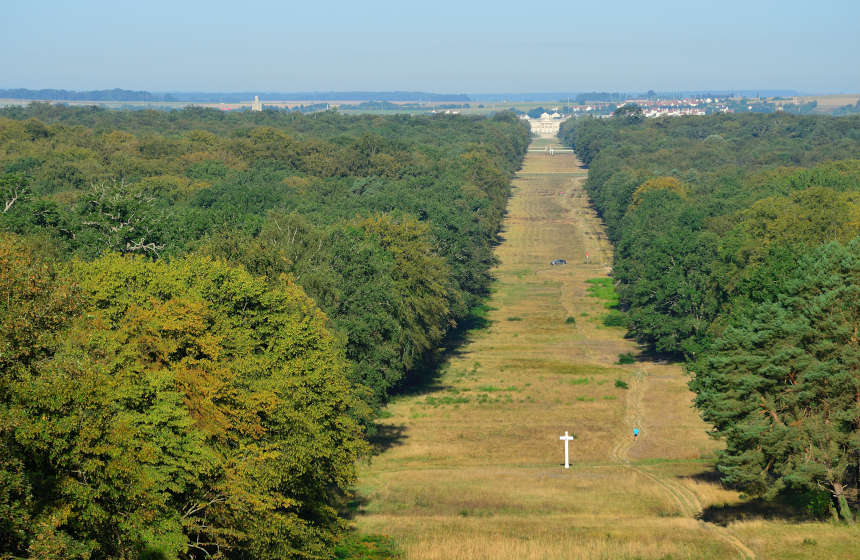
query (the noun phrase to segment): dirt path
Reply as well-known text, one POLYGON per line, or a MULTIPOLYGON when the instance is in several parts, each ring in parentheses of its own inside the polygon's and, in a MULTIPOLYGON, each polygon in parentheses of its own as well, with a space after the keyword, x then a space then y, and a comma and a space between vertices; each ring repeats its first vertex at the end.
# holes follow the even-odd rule
POLYGON ((358 525, 362 531, 390 534, 402 545, 407 559, 461 559, 710 558, 756 557, 730 530, 699 521, 697 516, 708 504, 735 501, 737 496, 706 480, 707 460, 714 447, 691 406, 685 378, 677 365, 647 363, 618 366, 618 354, 637 351, 621 329, 603 326, 604 302, 587 295, 588 279, 606 277, 612 266, 612 249, 582 187, 586 174, 573 155, 530 153, 516 181, 497 255, 500 262, 484 328, 471 331, 449 359, 436 383, 412 395, 397 398, 389 407, 378 438, 381 452, 361 473, 358 525), (571 447, 572 469, 563 469, 563 447, 558 439, 566 430, 576 435, 571 447), (638 442, 632 442, 632 426, 643 429, 638 442), (554 258, 567 259, 567 266, 549 266, 554 258))
MULTIPOLYGON (((703 505, 695 493, 671 478, 661 477, 644 468, 632 464, 629 459, 629 451, 637 442, 632 435, 633 429, 646 424, 645 417, 647 413, 643 407, 643 393, 646 389, 647 384, 646 369, 638 368, 634 376, 627 398, 625 417, 625 423, 628 429, 626 436, 619 437, 612 449, 610 455, 613 460, 623 464, 629 469, 651 480, 665 490, 675 501, 679 510, 687 517, 697 517, 702 513, 703 505)), ((726 528, 699 520, 700 526, 704 529, 735 548, 739 558, 746 559, 756 559, 756 554, 726 528)))

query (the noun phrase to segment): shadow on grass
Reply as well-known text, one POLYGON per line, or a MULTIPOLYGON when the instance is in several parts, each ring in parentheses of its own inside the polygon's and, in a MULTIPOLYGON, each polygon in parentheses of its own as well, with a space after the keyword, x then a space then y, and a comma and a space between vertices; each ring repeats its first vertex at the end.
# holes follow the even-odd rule
MULTIPOLYGON (((414 368, 392 392, 390 397, 415 396, 427 395, 445 390, 450 388, 441 382, 442 373, 451 359, 462 355, 462 349, 474 333, 488 328, 493 323, 485 317, 490 309, 485 303, 474 309, 468 316, 460 321, 457 328, 453 329, 446 335, 440 350, 426 356, 418 367, 414 368)), ((407 438, 405 425, 376 422, 369 431, 368 438, 375 456, 389 449, 403 444, 407 438)))
POLYGON ((654 364, 672 364, 683 365, 685 362, 682 355, 673 353, 661 352, 641 346, 636 356, 637 361, 648 362, 654 364))
POLYGON ((401 424, 396 425, 377 423, 374 427, 373 433, 368 436, 368 440, 372 447, 374 455, 378 455, 387 450, 403 444, 406 438, 405 431, 405 426, 401 424))
POLYGON ((447 334, 439 350, 425 357, 421 364, 408 373, 405 378, 392 393, 392 397, 424 395, 444 390, 448 387, 443 385, 440 380, 443 371, 451 359, 462 356, 462 350, 476 332, 489 328, 493 322, 486 318, 486 314, 490 309, 485 303, 476 308, 466 317, 460 320, 457 327, 447 334))
MULTIPOLYGON (((706 507, 697 517, 703 521, 725 526, 735 521, 756 520, 808 521, 814 518, 802 504, 803 499, 799 496, 791 496, 785 495, 769 501, 758 497, 741 503, 725 504, 716 504, 706 507)), ((717 485, 721 484, 721 474, 713 467, 692 475, 679 476, 680 479, 690 479, 700 482, 717 485)))
POLYGON ((736 521, 755 520, 780 520, 797 522, 802 521, 808 521, 812 518, 808 513, 801 509, 783 502, 773 501, 768 501, 761 499, 754 499, 743 503, 733 504, 712 505, 706 508, 699 514, 698 518, 704 521, 724 526, 736 521))
MULTIPOLYGON (((720 472, 714 468, 710 468, 701 472, 686 476, 680 477, 678 478, 688 478, 698 482, 720 485, 722 476, 720 472)), ((710 459, 715 461, 715 456, 710 459)))
POLYGON ((357 492, 349 497, 343 497, 338 509, 340 517, 348 520, 352 520, 364 513, 364 509, 370 502, 369 498, 357 492))

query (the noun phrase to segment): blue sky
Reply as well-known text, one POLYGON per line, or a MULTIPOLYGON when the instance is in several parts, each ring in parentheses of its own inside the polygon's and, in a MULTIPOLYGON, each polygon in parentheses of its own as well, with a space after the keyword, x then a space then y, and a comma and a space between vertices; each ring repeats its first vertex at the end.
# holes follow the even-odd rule
POLYGON ((715 89, 795 89, 805 92, 860 92, 860 2, 845 0, 794 1, 643 1, 477 2, 441 0, 423 3, 403 1, 330 2, 183 0, 122 1, 86 0, 3 0, 0 12, 0 87, 97 89, 117 87, 155 91, 415 90, 445 92, 621 91, 715 89))

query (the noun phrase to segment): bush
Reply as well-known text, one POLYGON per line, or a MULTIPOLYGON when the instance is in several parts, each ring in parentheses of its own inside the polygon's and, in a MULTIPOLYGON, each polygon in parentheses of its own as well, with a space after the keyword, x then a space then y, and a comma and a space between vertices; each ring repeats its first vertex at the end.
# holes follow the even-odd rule
POLYGON ((619 354, 618 359, 618 364, 630 364, 635 363, 635 357, 630 353, 622 353, 624 354, 619 354))
POLYGON ((569 316, 564 320, 565 324, 571 324, 575 325, 576 324, 576 320, 573 316, 569 316))
POLYGON ((611 327, 626 327, 627 323, 626 316, 623 312, 616 310, 612 310, 603 317, 602 321, 603 325, 611 327))
POLYGON ((401 558, 402 554, 393 539, 385 535, 367 535, 361 536, 355 535, 351 535, 335 548, 335 558, 338 560, 391 560, 397 558, 401 558))
POLYGON ((794 496, 788 501, 795 507, 802 507, 810 517, 819 520, 834 516, 836 513, 832 504, 830 493, 816 489, 811 489, 794 496))
POLYGON ((614 384, 616 388, 629 389, 628 384, 624 381, 620 379, 616 379, 614 384))

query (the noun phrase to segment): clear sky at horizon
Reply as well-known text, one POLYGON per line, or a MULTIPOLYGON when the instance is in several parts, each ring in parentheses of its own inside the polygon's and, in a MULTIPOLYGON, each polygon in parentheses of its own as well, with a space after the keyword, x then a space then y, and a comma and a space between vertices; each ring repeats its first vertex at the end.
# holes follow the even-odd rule
POLYGON ((415 90, 451 93, 487 93, 491 92, 791 89, 813 93, 860 92, 860 2, 842 0, 798 1, 750 1, 558 2, 532 6, 524 2, 458 2, 444 0, 423 4, 387 1, 353 2, 239 2, 186 0, 135 2, 98 0, 42 1, 3 0, 0 18, 0 88, 139 89, 154 91, 282 91, 415 90))

